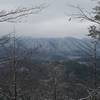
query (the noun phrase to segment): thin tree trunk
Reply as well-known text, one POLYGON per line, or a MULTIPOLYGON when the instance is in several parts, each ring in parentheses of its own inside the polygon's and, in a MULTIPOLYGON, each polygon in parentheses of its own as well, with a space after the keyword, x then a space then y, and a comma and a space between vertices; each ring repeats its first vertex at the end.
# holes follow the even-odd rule
POLYGON ((13 71, 12 69, 13 73, 12 71, 13 75, 13 96, 12 100, 17 100, 17 85, 16 81, 17 83, 16 78, 16 53, 15 40, 15 29, 14 27, 14 31, 13 42, 13 52, 12 57, 13 55, 12 60, 12 65, 13 71))
POLYGON ((94 60, 93 64, 94 76, 93 74, 94 80, 94 94, 95 92, 94 96, 94 100, 97 100, 96 95, 97 83, 97 61, 96 63, 97 57, 97 53, 96 55, 97 49, 96 51, 97 42, 95 40, 94 45, 94 60))

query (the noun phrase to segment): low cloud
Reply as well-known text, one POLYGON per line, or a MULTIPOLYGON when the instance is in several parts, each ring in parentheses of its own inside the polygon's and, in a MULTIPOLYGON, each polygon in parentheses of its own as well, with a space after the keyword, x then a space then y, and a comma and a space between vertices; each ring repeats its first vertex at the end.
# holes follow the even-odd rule
MULTIPOLYGON (((88 32, 88 28, 90 24, 89 22, 83 22, 81 23, 77 21, 73 21, 75 20, 69 22, 67 18, 65 17, 63 18, 58 18, 49 20, 41 21, 42 22, 28 24, 28 23, 15 24, 16 28, 16 33, 19 35, 29 36, 36 37, 64 37, 71 36, 78 37, 82 37, 86 36, 86 35, 88 32)), ((5 23, 4 24, 0 24, 0 28, 1 26, 0 31, 0 32, 5 33, 12 31, 11 32, 13 31, 13 24, 9 24, 5 23)))
MULTIPOLYGON (((36 37, 64 37, 68 36, 81 37, 85 37, 88 32, 88 28, 91 23, 87 22, 81 22, 83 23, 73 20, 69 22, 67 16, 66 18, 65 12, 73 12, 73 11, 72 7, 71 9, 66 6, 69 4, 77 4, 77 3, 83 7, 88 8, 90 8, 95 5, 92 5, 91 7, 91 1, 89 0, 83 0, 85 1, 79 0, 50 0, 51 3, 50 7, 47 8, 43 11, 38 14, 31 16, 25 19, 28 23, 20 23, 15 25, 16 27, 16 31, 18 35, 22 35, 36 37)), ((8 0, 1 0, 0 3, 1 9, 8 8, 16 8, 18 6, 25 5, 29 5, 33 4, 33 1, 35 2, 34 5, 37 4, 47 1, 47 0, 27 0, 29 1, 23 0, 9 0, 9 2, 8 4, 8 0), (40 1, 42 2, 39 2, 40 1)), ((0 35, 11 33, 13 30, 13 24, 9 23, 0 23, 0 35)))

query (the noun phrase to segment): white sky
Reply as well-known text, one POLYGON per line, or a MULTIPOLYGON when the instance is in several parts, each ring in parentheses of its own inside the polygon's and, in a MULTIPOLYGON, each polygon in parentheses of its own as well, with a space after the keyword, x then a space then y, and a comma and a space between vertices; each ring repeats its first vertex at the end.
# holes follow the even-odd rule
MULTIPOLYGON (((49 6, 49 7, 45 9, 41 12, 38 14, 37 14, 30 16, 29 17, 24 19, 24 23, 17 23, 16 26, 16 30, 17 34, 29 36, 36 37, 64 37, 68 36, 81 37, 85 36, 88 32, 87 28, 88 30, 89 23, 87 22, 80 23, 79 21, 72 20, 70 23, 68 20, 68 16, 66 15, 71 14, 76 12, 78 11, 74 9, 69 7, 69 5, 80 5, 80 7, 90 10, 91 9, 95 6, 93 1, 92 3, 91 0, 8 0, 0 0, 0 9, 13 9, 18 7, 27 6, 31 6, 38 5, 45 2, 50 5, 49 6)), ((11 33, 13 29, 13 24, 4 22, 6 23, 0 23, 0 33, 1 35, 11 33)))

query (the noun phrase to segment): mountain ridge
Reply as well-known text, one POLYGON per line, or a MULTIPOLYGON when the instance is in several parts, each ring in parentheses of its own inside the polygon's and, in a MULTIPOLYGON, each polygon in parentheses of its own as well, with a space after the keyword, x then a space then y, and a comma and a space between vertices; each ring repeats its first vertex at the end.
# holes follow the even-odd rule
POLYGON ((69 59, 79 58, 83 56, 86 56, 87 55, 86 52, 90 52, 91 48, 90 49, 91 45, 91 42, 87 39, 80 39, 72 37, 58 38, 36 38, 28 37, 25 37, 21 38, 23 43, 29 48, 33 49, 33 54, 34 52, 34 48, 35 50, 35 57, 38 57, 38 59, 42 58, 43 59, 56 59, 54 58, 59 59, 67 59, 71 58, 69 59))

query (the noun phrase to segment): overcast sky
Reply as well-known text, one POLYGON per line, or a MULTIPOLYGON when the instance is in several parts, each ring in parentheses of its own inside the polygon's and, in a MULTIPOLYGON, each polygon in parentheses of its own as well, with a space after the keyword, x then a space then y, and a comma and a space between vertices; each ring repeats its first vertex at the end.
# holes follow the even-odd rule
MULTIPOLYGON (((68 6, 71 5, 78 5, 83 8, 90 10, 95 6, 95 3, 90 0, 0 0, 0 9, 13 9, 18 7, 29 6, 33 6, 38 5, 42 3, 46 3, 50 5, 49 6, 41 12, 39 14, 35 14, 24 19, 24 23, 19 23, 15 24, 16 28, 16 31, 18 35, 23 35, 35 37, 63 37, 70 36, 81 37, 85 36, 88 32, 87 29, 90 24, 89 22, 85 22, 81 23, 80 22, 73 19, 73 20, 69 22, 68 20, 68 16, 69 14, 77 12, 78 11, 68 6)), ((1 35, 11 33, 13 29, 13 24, 9 23, 0 23, 0 33, 1 35)))

